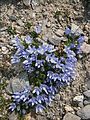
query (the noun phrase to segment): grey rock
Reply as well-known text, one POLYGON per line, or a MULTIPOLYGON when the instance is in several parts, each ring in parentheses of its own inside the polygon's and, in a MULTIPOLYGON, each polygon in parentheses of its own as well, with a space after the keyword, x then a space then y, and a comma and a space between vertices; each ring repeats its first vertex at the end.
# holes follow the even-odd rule
POLYGON ((56 94, 55 98, 54 99, 54 100, 59 101, 60 101, 60 94, 56 94))
POLYGON ((12 21, 16 21, 17 20, 16 16, 9 16, 9 19, 12 21))
POLYGON ((59 37, 55 35, 53 36, 51 37, 53 38, 49 38, 49 40, 51 43, 55 45, 60 45, 58 44, 62 41, 66 41, 68 40, 63 37, 59 37))
POLYGON ((23 0, 24 5, 26 6, 30 6, 31 2, 31 0, 23 0))
POLYGON ((22 20, 18 20, 17 23, 19 26, 23 27, 24 25, 23 21, 22 20))
POLYGON ((85 42, 88 42, 88 39, 90 39, 86 36, 84 36, 85 42))
POLYGON ((23 0, 24 5, 27 6, 32 6, 32 8, 33 8, 38 5, 40 4, 44 4, 45 0, 23 0))
POLYGON ((7 27, 4 27, 0 29, 0 32, 6 31, 7 29, 7 27))
POLYGON ((83 35, 83 32, 78 25, 77 25, 73 23, 72 23, 71 27, 72 33, 74 33, 78 35, 82 33, 83 35))
POLYGON ((90 105, 90 100, 84 100, 84 105, 90 105))
POLYGON ((84 42, 81 47, 81 50, 84 52, 82 53, 89 54, 90 52, 90 45, 85 42, 84 42))
POLYGON ((90 98, 90 90, 85 91, 83 94, 86 96, 84 97, 90 98))
POLYGON ((29 88, 29 83, 27 74, 23 72, 24 73, 22 73, 17 77, 13 77, 15 78, 11 79, 6 89, 6 92, 9 93, 18 92, 23 91, 25 87, 28 88, 29 88))
POLYGON ((69 113, 68 113, 64 116, 63 120, 81 120, 81 118, 73 114, 69 113))
POLYGON ((88 119, 89 120, 90 118, 90 105, 88 105, 86 106, 80 110, 77 111, 77 115, 83 119, 83 120, 87 120, 88 119))
POLYGON ((90 80, 87 80, 86 85, 87 83, 87 87, 90 91, 90 80))
POLYGON ((83 106, 83 102, 79 102, 78 105, 80 108, 83 108, 84 104, 83 106))
POLYGON ((46 27, 49 28, 50 28, 51 24, 50 22, 47 22, 46 27))
POLYGON ((60 37, 62 37, 64 35, 64 31, 61 29, 59 29, 55 31, 55 34, 60 37))
POLYGON ((68 112, 73 112, 74 111, 72 107, 68 105, 65 106, 65 111, 68 112))
POLYGON ((18 116, 14 113, 16 112, 11 112, 13 113, 9 114, 9 120, 18 120, 18 116))

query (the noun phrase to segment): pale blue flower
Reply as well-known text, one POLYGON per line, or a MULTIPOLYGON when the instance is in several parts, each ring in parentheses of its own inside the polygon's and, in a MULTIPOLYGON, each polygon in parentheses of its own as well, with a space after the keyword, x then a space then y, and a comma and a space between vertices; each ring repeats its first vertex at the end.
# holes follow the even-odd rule
POLYGON ((33 39, 34 38, 31 38, 28 34, 25 39, 25 41, 27 44, 31 44, 33 39))
POLYGON ((29 48, 25 50, 30 54, 34 54, 36 51, 36 49, 34 45, 32 48, 30 44, 28 47, 29 48))
POLYGON ((41 112, 46 108, 43 106, 44 105, 39 104, 36 106, 36 113, 41 112))
POLYGON ((20 38, 19 40, 18 36, 16 36, 13 41, 14 45, 15 47, 16 45, 16 48, 20 49, 24 49, 24 47, 21 43, 20 38))
POLYGON ((40 88, 36 87, 35 87, 32 93, 35 94, 35 92, 38 96, 41 92, 40 88))
POLYGON ((20 58, 15 55, 13 57, 12 55, 11 62, 12 64, 16 64, 20 62, 20 58))
POLYGON ((12 103, 9 108, 9 109, 12 113, 16 108, 16 104, 14 103, 12 103))
POLYGON ((77 40, 81 45, 84 41, 84 36, 82 35, 80 36, 79 37, 77 40))
POLYGON ((35 66, 39 68, 43 66, 44 62, 44 60, 36 60, 35 66))
POLYGON ((68 26, 65 31, 66 36, 67 35, 71 34, 71 30, 68 26))
POLYGON ((40 86, 40 90, 43 90, 47 95, 48 93, 48 86, 44 84, 41 84, 40 86))
POLYGON ((32 106, 36 105, 34 104, 38 104, 38 103, 35 97, 34 97, 30 99, 29 98, 28 104, 32 106))
POLYGON ((41 32, 41 27, 42 26, 39 25, 35 26, 35 32, 38 34, 42 33, 41 32))

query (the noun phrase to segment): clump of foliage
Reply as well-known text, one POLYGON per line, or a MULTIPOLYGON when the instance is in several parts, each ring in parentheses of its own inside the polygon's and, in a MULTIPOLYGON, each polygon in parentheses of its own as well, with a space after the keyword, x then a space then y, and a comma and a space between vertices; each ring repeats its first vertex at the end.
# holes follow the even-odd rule
POLYGON ((66 38, 67 36, 67 41, 64 43, 63 48, 60 53, 60 51, 59 48, 51 44, 46 43, 44 42, 42 43, 37 40, 38 34, 39 36, 41 32, 41 28, 40 26, 36 26, 35 30, 29 35, 28 34, 24 40, 23 40, 18 37, 16 37, 14 42, 16 47, 16 51, 14 55, 11 60, 12 63, 15 64, 21 63, 23 67, 23 69, 27 72, 29 81, 29 86, 25 87, 25 89, 24 90, 20 92, 16 92, 12 94, 11 93, 12 98, 12 102, 9 108, 9 109, 11 112, 15 110, 21 114, 26 114, 29 110, 34 108, 36 111, 37 112, 42 112, 43 109, 45 109, 45 106, 49 105, 53 99, 55 95, 62 86, 67 85, 73 80, 75 79, 75 66, 77 61, 77 57, 79 53, 80 55, 80 47, 82 44, 84 40, 84 36, 82 35, 76 35, 74 32, 73 34, 70 27, 66 28, 65 33, 66 38))
POLYGON ((15 28, 12 28, 12 26, 8 26, 8 27, 7 31, 9 35, 15 35, 16 33, 16 32, 15 28))

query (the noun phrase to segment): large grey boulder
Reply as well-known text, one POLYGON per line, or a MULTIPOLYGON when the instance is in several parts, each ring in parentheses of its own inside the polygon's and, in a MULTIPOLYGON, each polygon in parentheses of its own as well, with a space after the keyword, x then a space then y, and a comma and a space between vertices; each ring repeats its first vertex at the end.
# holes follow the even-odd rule
POLYGON ((77 110, 77 115, 83 119, 84 120, 90 120, 90 105, 86 105, 85 107, 78 111, 77 110))
POLYGON ((64 116, 63 120, 81 120, 81 118, 76 115, 69 113, 68 113, 64 116))

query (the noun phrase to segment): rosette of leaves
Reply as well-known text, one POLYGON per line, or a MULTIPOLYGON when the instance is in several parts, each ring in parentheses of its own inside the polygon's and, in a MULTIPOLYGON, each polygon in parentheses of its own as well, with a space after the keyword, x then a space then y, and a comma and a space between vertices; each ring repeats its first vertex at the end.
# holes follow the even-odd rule
POLYGON ((24 40, 22 40, 18 37, 15 38, 14 44, 16 48, 16 51, 14 55, 11 60, 12 64, 16 64, 21 63, 23 67, 24 71, 26 71, 28 75, 29 85, 29 87, 25 87, 23 91, 15 92, 11 94, 12 98, 12 102, 9 108, 10 111, 17 111, 21 114, 25 114, 32 109, 35 109, 37 113, 38 112, 42 112, 43 109, 45 109, 45 106, 50 104, 53 99, 55 95, 58 91, 60 87, 69 84, 74 78, 75 80, 75 65, 77 61, 77 54, 80 53, 80 47, 83 41, 84 41, 84 37, 81 35, 77 36, 74 34, 72 34, 72 32, 70 28, 68 27, 65 31, 65 36, 67 37, 67 41, 64 46, 62 51, 62 55, 59 51, 58 47, 55 47, 54 45, 43 42, 43 43, 38 42, 37 37, 41 32, 41 30, 40 26, 36 26, 36 27, 33 33, 32 31, 31 34, 27 36, 26 36, 24 40))

